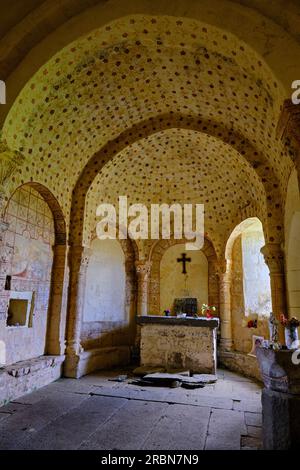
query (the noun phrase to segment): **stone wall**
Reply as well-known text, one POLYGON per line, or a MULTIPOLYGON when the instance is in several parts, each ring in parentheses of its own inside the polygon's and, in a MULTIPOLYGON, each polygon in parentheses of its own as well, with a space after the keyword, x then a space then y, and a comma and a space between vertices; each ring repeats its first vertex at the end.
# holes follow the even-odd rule
POLYGON ((160 313, 167 309, 172 309, 174 306, 174 299, 189 296, 197 299, 199 311, 203 303, 208 304, 208 264, 207 259, 201 251, 185 251, 185 244, 178 244, 167 249, 162 258, 160 266, 160 313), (185 253, 187 258, 191 258, 191 262, 186 263, 186 274, 182 274, 182 263, 177 262, 177 258, 181 258, 181 253, 185 253))
POLYGON ((141 365, 152 366, 162 366, 176 369, 181 368, 200 373, 214 373, 216 364, 215 350, 216 330, 206 327, 198 327, 178 325, 169 325, 150 324, 141 324, 141 365))
MULTIPOLYGON (((169 240, 161 240, 154 245, 151 255, 151 270, 149 283, 148 310, 151 314, 162 314, 161 289, 161 262, 163 257, 167 250, 175 245, 183 246, 184 240, 179 240, 171 239, 169 240)), ((207 239, 204 240, 204 245, 201 251, 201 255, 205 255, 207 262, 207 273, 204 277, 204 271, 199 277, 199 281, 193 279, 192 286, 199 286, 199 290, 196 291, 200 294, 199 302, 200 306, 202 301, 205 298, 208 303, 217 307, 217 317, 219 314, 219 284, 218 277, 216 273, 216 254, 212 243, 207 239), (205 286, 202 285, 204 282, 205 286)), ((182 266, 180 264, 178 277, 181 281, 181 276, 184 277, 181 273, 182 266)), ((184 292, 184 280, 182 283, 181 292, 184 292)), ((202 269, 205 263, 201 260, 202 269)), ((192 254, 194 252, 187 252, 187 255, 192 254)), ((177 250, 180 254, 184 251, 177 250)), ((172 271, 176 268, 172 265, 172 271)), ((188 263, 187 270, 189 269, 188 266, 192 263, 188 263)), ((170 308, 169 304, 166 308, 170 308)))
POLYGON ((2 249, 2 262, 0 268, 0 291, 1 301, 0 324, 0 336, 6 345, 6 364, 10 364, 45 354, 49 301, 50 297, 51 275, 53 256, 52 246, 54 245, 54 220, 49 206, 39 193, 29 186, 23 186, 15 192, 6 209, 5 220, 9 229, 5 232, 2 249), (32 308, 28 326, 7 326, 8 306, 10 291, 27 292, 33 292, 32 308), (12 276, 10 290, 5 290, 6 275, 12 276))
POLYGON ((0 369, 0 407, 11 401, 40 388, 58 379, 62 373, 62 365, 64 360, 64 356, 44 356, 26 361, 22 361, 17 364, 0 369))
POLYGON ((83 320, 81 327, 81 344, 85 351, 80 356, 78 369, 82 375, 96 369, 122 365, 130 361, 130 349, 134 344, 136 328, 135 322, 136 306, 136 285, 134 261, 135 257, 133 245, 130 240, 103 240, 95 239, 91 244, 91 254, 88 265, 85 284, 83 320))

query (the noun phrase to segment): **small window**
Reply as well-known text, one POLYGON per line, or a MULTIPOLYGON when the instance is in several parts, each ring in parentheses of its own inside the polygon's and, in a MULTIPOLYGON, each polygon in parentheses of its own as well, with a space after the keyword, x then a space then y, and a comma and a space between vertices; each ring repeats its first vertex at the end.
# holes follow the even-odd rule
POLYGON ((28 327, 30 320, 30 315, 32 308, 32 304, 33 292, 21 292, 11 291, 10 296, 8 307, 7 316, 7 327, 28 327))
POLYGON ((7 322, 7 326, 26 326, 27 320, 27 318, 28 300, 12 299, 10 299, 8 309, 7 322))

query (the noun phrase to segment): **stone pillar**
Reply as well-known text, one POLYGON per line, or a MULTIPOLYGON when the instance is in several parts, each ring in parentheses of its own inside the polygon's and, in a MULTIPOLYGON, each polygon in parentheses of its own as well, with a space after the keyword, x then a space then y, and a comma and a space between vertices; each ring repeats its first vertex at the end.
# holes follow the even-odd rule
POLYGON ((81 246, 71 246, 69 252, 70 277, 69 288, 67 330, 67 342, 65 368, 64 375, 68 377, 78 378, 78 365, 81 353, 83 349, 80 343, 80 338, 84 301, 86 278, 86 274, 91 251, 89 248, 85 248, 81 246))
POLYGON ((66 245, 53 245, 53 260, 52 275, 51 290, 50 305, 48 317, 47 345, 46 350, 47 354, 52 355, 63 355, 65 351, 65 336, 66 314, 66 301, 67 293, 66 291, 68 283, 67 254, 67 250, 66 245))
POLYGON ((300 408, 300 396, 287 393, 283 393, 264 388, 262 392, 263 426, 263 446, 264 450, 298 450, 300 441, 300 426, 299 422, 300 408))
MULTIPOLYGON (((284 262, 284 254, 279 244, 273 243, 269 243, 260 249, 263 255, 270 272, 271 295, 272 301, 272 309, 275 316, 278 321, 280 318, 281 313, 287 314, 286 291, 285 281, 284 262)), ((279 322, 279 341, 283 344, 285 344, 284 333, 284 328, 279 322)))
POLYGON ((231 285, 231 262, 228 260, 226 265, 224 262, 223 266, 219 266, 218 272, 219 278, 220 300, 220 311, 221 331, 221 335, 220 346, 222 351, 231 351, 233 346, 232 335, 231 308, 231 291, 230 293, 231 285))
POLYGON ((11 274, 10 270, 12 254, 13 254, 13 247, 9 246, 6 246, 4 241, 5 237, 5 232, 8 230, 9 224, 2 221, 0 223, 0 281, 1 285, 0 292, 0 321, 6 320, 7 311, 10 292, 4 289, 6 280, 6 276, 11 274))
POLYGON ((138 284, 137 312, 137 316, 144 316, 148 314, 148 300, 149 280, 151 268, 151 262, 147 261, 136 261, 136 268, 138 284))

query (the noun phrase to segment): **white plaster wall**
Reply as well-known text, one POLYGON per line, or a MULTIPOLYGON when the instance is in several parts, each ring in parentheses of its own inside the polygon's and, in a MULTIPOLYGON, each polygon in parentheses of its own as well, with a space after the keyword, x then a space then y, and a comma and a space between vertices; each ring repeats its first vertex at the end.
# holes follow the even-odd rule
POLYGON ((260 250, 265 244, 262 228, 260 229, 255 225, 253 229, 249 229, 242 233, 242 248, 243 270, 243 280, 244 296, 245 314, 254 313, 268 315, 272 310, 270 280, 269 271, 260 250))
POLYGON ((161 259, 160 270, 160 310, 162 314, 165 309, 171 309, 175 298, 190 297, 195 297, 198 301, 198 309, 200 309, 201 305, 208 302, 208 264, 206 256, 200 251, 185 251, 185 244, 179 244, 168 248, 161 259), (186 256, 191 258, 191 262, 187 264, 187 275, 182 274, 182 263, 177 263, 177 258, 181 258, 182 253, 186 253, 186 256))
POLYGON ((286 271, 287 291, 289 315, 300 318, 300 200, 298 183, 296 170, 294 170, 290 177, 287 194, 285 210, 285 243, 286 265, 286 271))
POLYGON ((84 305, 84 313, 83 322, 118 322, 126 320, 125 301, 125 258, 122 248, 117 240, 100 240, 96 239, 91 244, 92 253, 89 262, 87 272, 84 305))

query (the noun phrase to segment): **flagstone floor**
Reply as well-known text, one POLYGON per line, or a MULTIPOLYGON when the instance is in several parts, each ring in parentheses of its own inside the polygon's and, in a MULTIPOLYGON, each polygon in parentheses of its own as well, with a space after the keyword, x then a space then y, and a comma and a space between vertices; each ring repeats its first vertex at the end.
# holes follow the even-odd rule
POLYGON ((77 380, 69 379, 61 379, 41 389, 16 400, 0 409, 0 449, 66 449, 132 450, 143 449, 151 450, 256 449, 261 447, 261 387, 248 379, 226 370, 218 370, 218 382, 202 389, 190 390, 181 388, 141 387, 124 382, 121 383, 109 380, 129 371, 116 371, 98 372, 77 380))

